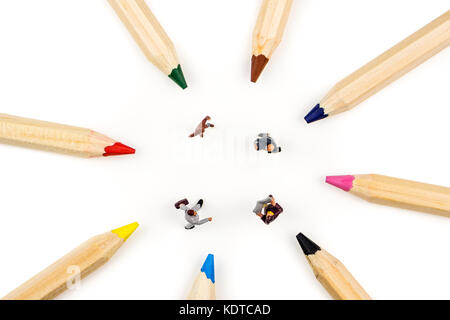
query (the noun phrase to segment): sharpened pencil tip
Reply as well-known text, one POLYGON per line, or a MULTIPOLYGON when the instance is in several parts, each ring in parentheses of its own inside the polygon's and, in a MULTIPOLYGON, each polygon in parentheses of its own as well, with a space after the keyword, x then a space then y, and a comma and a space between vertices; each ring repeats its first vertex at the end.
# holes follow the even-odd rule
POLYGON ((124 226, 113 230, 111 232, 116 234, 125 241, 129 238, 134 231, 138 228, 139 224, 136 222, 124 226))
POLYGON ((327 183, 348 192, 349 191, 353 188, 353 182, 355 179, 355 177, 351 175, 344 175, 340 176, 327 176, 326 179, 326 183, 327 183))
POLYGON ((212 283, 215 283, 215 279, 214 262, 214 256, 213 254, 209 254, 206 259, 201 269, 201 272, 205 273, 206 277, 212 281, 212 283))
POLYGON ((111 146, 105 147, 103 156, 107 157, 108 156, 122 155, 129 154, 133 154, 135 153, 135 149, 132 148, 119 142, 116 142, 115 144, 111 146))
POLYGON ((257 56, 253 55, 252 57, 251 66, 251 82, 256 83, 259 77, 267 64, 269 60, 269 59, 262 54, 257 56))
POLYGON ((307 123, 309 123, 317 121, 325 118, 329 116, 328 115, 327 113, 326 115, 324 109, 319 105, 321 104, 317 104, 304 118, 307 123))
POLYGON ((178 64, 177 68, 174 68, 169 76, 169 78, 170 78, 183 89, 185 89, 187 88, 187 84, 180 64, 179 66, 178 64))
POLYGON ((299 233, 296 237, 305 255, 312 255, 316 253, 317 251, 321 250, 319 246, 312 241, 301 233, 299 233))

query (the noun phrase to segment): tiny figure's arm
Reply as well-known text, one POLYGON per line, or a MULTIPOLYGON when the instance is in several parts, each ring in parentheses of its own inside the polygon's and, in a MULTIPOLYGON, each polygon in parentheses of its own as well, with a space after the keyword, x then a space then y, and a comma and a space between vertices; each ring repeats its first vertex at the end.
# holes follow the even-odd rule
POLYGON ((200 220, 195 224, 200 225, 201 225, 210 221, 213 219, 210 220, 210 218, 206 218, 201 220, 200 220))
POLYGON ((253 211, 256 214, 260 214, 265 205, 271 202, 271 198, 269 196, 268 198, 261 200, 257 202, 255 207, 253 211))
POLYGON ((189 210, 189 207, 185 206, 187 205, 181 204, 179 208, 185 212, 185 211, 189 210))

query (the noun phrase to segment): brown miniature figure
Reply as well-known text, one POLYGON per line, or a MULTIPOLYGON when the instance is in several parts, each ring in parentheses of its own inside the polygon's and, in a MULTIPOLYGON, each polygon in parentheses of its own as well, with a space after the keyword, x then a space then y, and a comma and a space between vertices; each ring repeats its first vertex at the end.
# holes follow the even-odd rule
POLYGON ((277 203, 272 195, 269 195, 267 198, 262 200, 258 201, 253 211, 256 215, 260 217, 263 222, 268 225, 272 222, 283 212, 283 208, 277 203), (264 210, 264 214, 262 213, 264 210))
POLYGON ((208 116, 206 116, 202 121, 196 128, 194 132, 190 135, 188 136, 191 137, 191 138, 196 136, 199 135, 203 138, 206 128, 214 127, 214 125, 210 123, 208 123, 206 122, 212 119, 208 116))

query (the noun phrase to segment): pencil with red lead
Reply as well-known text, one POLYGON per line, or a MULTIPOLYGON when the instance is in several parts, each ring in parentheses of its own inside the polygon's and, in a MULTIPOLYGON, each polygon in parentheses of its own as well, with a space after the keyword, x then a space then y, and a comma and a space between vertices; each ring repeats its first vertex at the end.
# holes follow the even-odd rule
POLYGON ((89 129, 82 128, 60 124, 19 117, 5 114, 0 114, 0 142, 3 143, 62 153, 70 154, 85 157, 95 157, 131 154, 135 154, 135 149, 116 141, 104 135, 89 129))

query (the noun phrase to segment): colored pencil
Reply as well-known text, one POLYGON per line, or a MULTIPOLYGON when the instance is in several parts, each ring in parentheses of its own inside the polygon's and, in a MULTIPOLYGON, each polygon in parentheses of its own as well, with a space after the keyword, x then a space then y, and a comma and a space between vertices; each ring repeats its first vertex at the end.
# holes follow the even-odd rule
POLYGON ((8 144, 16 145, 70 154, 87 157, 94 157, 131 154, 135 153, 134 149, 101 134, 91 130, 77 127, 53 123, 30 119, 4 114, 0 114, 0 142, 8 144))
POLYGON ((321 248, 301 233, 298 233, 297 239, 316 277, 334 299, 341 300, 371 300, 371 298, 341 262, 330 254, 321 248))
POLYGON ((326 182, 343 190, 351 193, 368 201, 376 203, 441 215, 450 217, 450 188, 406 180, 375 174, 366 174, 363 175, 330 176, 326 178, 326 182))
POLYGON ((174 47, 172 42, 145 2, 144 0, 108 0, 118 15, 142 50, 149 61, 153 64, 176 83, 183 89, 188 88, 174 47))
POLYGON ((215 285, 214 257, 215 255, 209 254, 206 259, 195 281, 187 298, 189 300, 216 300, 215 285))
POLYGON ((267 64, 272 55, 280 43, 282 39, 291 8, 293 0, 263 0, 257 21, 253 33, 253 40, 252 42, 253 50, 251 72, 251 81, 256 82, 267 64))
POLYGON ((448 11, 424 27, 378 57, 370 62, 335 85, 322 101, 318 104, 309 112, 305 118, 306 122, 310 123, 342 112, 351 109, 386 86, 436 54, 445 48, 450 45, 450 11, 448 11))
POLYGON ((26 282, 3 298, 5 300, 46 300, 54 298, 63 292, 76 281, 82 279, 97 269, 109 260, 135 230, 138 226, 138 223, 133 223, 128 225, 94 237, 88 240, 75 249, 26 282))

